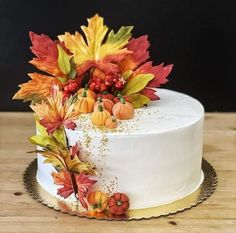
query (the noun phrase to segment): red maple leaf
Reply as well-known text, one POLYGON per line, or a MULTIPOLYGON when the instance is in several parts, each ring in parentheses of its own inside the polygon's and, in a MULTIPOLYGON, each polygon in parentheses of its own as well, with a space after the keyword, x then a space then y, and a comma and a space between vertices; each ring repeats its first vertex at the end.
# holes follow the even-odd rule
POLYGON ((140 93, 144 95, 150 99, 151 100, 158 100, 161 98, 155 94, 156 92, 156 90, 149 88, 144 88, 140 93))
POLYGON ((164 67, 164 63, 160 63, 162 64, 156 66, 152 66, 152 62, 150 61, 145 63, 135 70, 135 75, 143 73, 150 73, 154 75, 154 79, 150 81, 147 85, 147 87, 160 87, 162 83, 163 84, 165 84, 167 82, 168 82, 167 76, 169 75, 173 67, 173 64, 172 64, 165 66, 164 67))
POLYGON ((76 156, 79 157, 80 152, 79 149, 79 145, 77 141, 76 144, 72 146, 70 150, 70 154, 72 159, 76 156))
POLYGON ((39 69, 55 76, 59 76, 62 75, 62 74, 58 66, 58 54, 57 43, 52 40, 46 35, 43 34, 39 35, 33 32, 29 32, 30 40, 31 38, 32 45, 30 48, 32 52, 36 55, 36 58, 32 58, 34 59, 29 62, 34 65, 39 69))
POLYGON ((146 35, 144 35, 137 38, 132 38, 127 45, 127 48, 128 50, 133 52, 133 53, 126 55, 125 60, 124 58, 120 64, 121 70, 125 72, 125 71, 130 70, 134 70, 140 65, 146 61, 149 57, 149 53, 148 49, 150 45, 149 41, 148 40, 148 36, 146 35))
POLYGON ((83 207, 87 209, 88 207, 87 203, 86 203, 85 199, 88 193, 91 186, 97 182, 96 180, 91 180, 88 175, 83 174, 85 173, 81 173, 75 177, 77 186, 77 196, 79 200, 83 207))
POLYGON ((71 179, 70 173, 67 171, 63 169, 58 172, 52 172, 52 176, 55 184, 63 186, 60 188, 58 188, 58 190, 57 194, 64 198, 66 198, 71 195, 74 191, 71 179))

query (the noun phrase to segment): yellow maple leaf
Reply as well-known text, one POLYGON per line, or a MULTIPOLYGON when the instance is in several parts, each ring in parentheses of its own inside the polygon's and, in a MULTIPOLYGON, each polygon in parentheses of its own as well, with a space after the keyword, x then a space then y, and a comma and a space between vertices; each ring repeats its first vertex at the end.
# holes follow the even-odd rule
MULTIPOLYGON (((100 69, 104 65, 108 66, 108 63, 119 61, 123 59, 126 54, 132 52, 125 48, 131 36, 132 26, 121 27, 116 34, 112 29, 107 35, 108 28, 103 22, 103 18, 97 14, 88 20, 88 26, 80 26, 85 36, 85 39, 78 31, 73 35, 67 32, 63 35, 58 36, 59 40, 65 43, 65 46, 72 52, 74 56, 74 60, 77 66, 77 70, 85 66, 88 70, 92 66, 100 65, 100 69), (108 39, 105 39, 106 34, 108 39)), ((85 70, 82 68, 83 72, 85 70)))
POLYGON ((86 162, 82 162, 78 157, 76 154, 73 158, 70 154, 68 150, 64 150, 59 148, 60 147, 54 147, 54 148, 43 150, 45 151, 39 152, 47 159, 43 162, 48 163, 52 163, 53 165, 54 166, 61 169, 65 169, 68 171, 78 173, 83 173, 81 172, 88 174, 96 174, 96 172, 93 167, 95 167, 91 164, 86 162))
POLYGON ((51 92, 51 94, 47 99, 47 100, 40 103, 36 103, 35 105, 30 105, 31 109, 35 112, 38 117, 40 118, 39 123, 47 129, 48 134, 50 134, 54 133, 56 129, 60 128, 61 126, 65 126, 66 128, 73 129, 77 126, 76 125, 73 121, 77 119, 78 118, 80 113, 77 111, 75 107, 78 101, 80 101, 75 97, 77 96, 72 96, 68 99, 63 100, 63 95, 62 91, 60 91, 58 86, 54 86, 51 92))
POLYGON ((54 85, 60 85, 59 81, 54 77, 40 74, 38 73, 29 73, 31 74, 27 74, 30 76, 31 80, 26 83, 19 85, 20 89, 14 96, 13 99, 22 99, 25 101, 32 101, 37 102, 41 100, 46 100, 46 99, 50 94, 51 87, 54 85))

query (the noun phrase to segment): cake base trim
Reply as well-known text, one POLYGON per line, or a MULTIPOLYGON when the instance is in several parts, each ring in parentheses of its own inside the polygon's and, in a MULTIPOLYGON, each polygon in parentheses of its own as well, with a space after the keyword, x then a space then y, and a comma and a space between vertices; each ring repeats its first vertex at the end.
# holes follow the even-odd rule
POLYGON ((151 218, 165 216, 186 210, 198 205, 211 196, 215 189, 217 185, 217 175, 215 170, 210 163, 203 159, 202 162, 202 170, 204 174, 204 179, 202 183, 199 188, 189 195, 183 198, 165 205, 161 205, 156 207, 141 209, 129 210, 125 216, 108 216, 104 213, 100 213, 97 215, 92 215, 87 212, 81 212, 80 206, 77 205, 72 202, 66 202, 50 194, 39 185, 36 179, 37 165, 37 161, 35 158, 31 163, 26 169, 23 176, 24 185, 28 193, 36 200, 49 207, 67 214, 74 215, 81 217, 93 218, 107 220, 132 220, 149 219, 151 218))

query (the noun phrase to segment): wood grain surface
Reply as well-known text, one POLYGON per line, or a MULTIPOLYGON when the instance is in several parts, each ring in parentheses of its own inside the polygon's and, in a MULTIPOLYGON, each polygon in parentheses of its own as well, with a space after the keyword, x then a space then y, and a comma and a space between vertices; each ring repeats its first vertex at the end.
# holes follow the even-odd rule
POLYGON ((25 153, 35 148, 26 140, 29 136, 33 135, 35 130, 32 113, 9 113, 0 113, 0 221, 0 232, 4 233, 13 232, 25 233, 36 232, 56 233, 60 232, 75 233, 79 232, 90 233, 100 233, 104 232, 113 233, 139 233, 160 232, 164 233, 187 232, 199 232, 203 233, 208 232, 219 232, 230 233, 236 232, 236 113, 207 113, 205 119, 204 144, 204 157, 213 165, 217 172, 218 178, 218 186, 214 194, 207 200, 201 204, 187 211, 166 217, 147 220, 123 222, 109 222, 105 221, 84 219, 57 212, 37 202, 30 197, 24 188, 22 181, 22 175, 28 165, 35 157, 35 155, 25 153))

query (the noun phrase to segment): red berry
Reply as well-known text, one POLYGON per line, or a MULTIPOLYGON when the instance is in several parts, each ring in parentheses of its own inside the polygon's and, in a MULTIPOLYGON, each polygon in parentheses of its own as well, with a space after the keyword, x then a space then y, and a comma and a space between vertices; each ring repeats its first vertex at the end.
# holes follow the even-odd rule
POLYGON ((94 91, 96 86, 96 83, 94 82, 92 82, 89 86, 90 89, 94 91))
POLYGON ((115 85, 116 88, 120 90, 121 89, 123 88, 123 83, 119 81, 119 83, 118 81, 115 85))
POLYGON ((78 88, 78 84, 75 82, 71 82, 71 84, 70 82, 68 86, 69 88, 72 93, 73 92, 77 90, 78 88))
POLYGON ((63 95, 63 100, 62 98, 63 102, 68 98, 69 98, 70 94, 68 92, 64 92, 63 95))
POLYGON ((105 86, 110 87, 112 84, 110 82, 106 81, 105 82, 105 86))
POLYGON ((114 79, 113 77, 113 82, 116 83, 120 80, 116 77, 114 79))
POLYGON ((100 85, 98 84, 96 84, 95 89, 96 91, 100 91, 100 85))
POLYGON ((103 80, 99 78, 97 78, 96 77, 95 82, 98 84, 102 83, 103 80))
POLYGON ((101 84, 100 91, 102 91, 102 92, 107 90, 107 86, 105 84, 101 84))
POLYGON ((107 75, 105 80, 110 83, 114 82, 113 81, 113 77, 111 75, 107 75))
POLYGON ((64 92, 69 93, 70 91, 70 89, 68 85, 67 85, 65 86, 64 87, 64 92))

